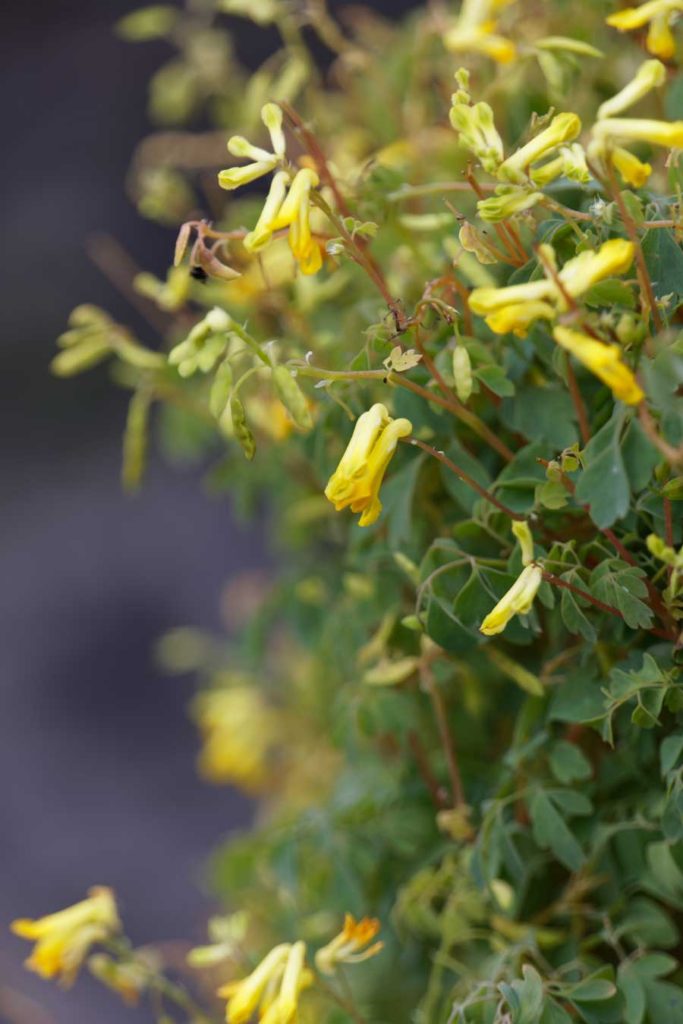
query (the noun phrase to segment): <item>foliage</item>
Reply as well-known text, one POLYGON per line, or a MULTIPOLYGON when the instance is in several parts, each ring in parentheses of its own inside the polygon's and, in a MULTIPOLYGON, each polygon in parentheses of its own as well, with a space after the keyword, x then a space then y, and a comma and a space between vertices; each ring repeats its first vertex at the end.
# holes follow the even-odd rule
POLYGON ((683 692, 680 675, 683 332, 681 173, 676 154, 683 140, 671 3, 659 2, 645 42, 657 61, 638 49, 650 15, 616 16, 612 3, 465 2, 459 12, 434 3, 394 25, 357 6, 333 19, 322 0, 207 1, 181 9, 160 4, 125 18, 120 31, 133 41, 165 37, 178 51, 150 83, 150 114, 164 127, 136 153, 130 183, 142 214, 179 227, 174 263, 164 280, 141 274, 134 287, 168 322, 158 352, 91 306, 75 310, 53 366, 63 376, 111 358, 116 382, 132 392, 124 446, 124 483, 133 490, 142 479, 150 429, 170 452, 209 464, 208 483, 246 517, 265 499, 280 572, 267 585, 238 580, 229 591, 234 629, 227 642, 184 630, 164 638, 159 653, 171 670, 199 672, 200 692, 192 708, 204 739, 200 769, 212 782, 238 784, 262 799, 255 826, 213 853, 210 872, 214 891, 233 915, 213 921, 209 945, 191 954, 196 1000, 118 937, 107 945, 113 960, 92 969, 122 994, 153 990, 160 1020, 174 1002, 189 1021, 224 1013, 210 993, 223 981, 229 1021, 300 1021, 439 1024, 661 1024, 683 1020, 683 970, 678 959, 683 892, 683 692), (280 44, 255 72, 240 63, 239 18, 249 18, 280 44), (267 953, 268 1000, 240 979, 267 953), (365 947, 377 925, 343 915, 378 918, 384 949, 365 947))

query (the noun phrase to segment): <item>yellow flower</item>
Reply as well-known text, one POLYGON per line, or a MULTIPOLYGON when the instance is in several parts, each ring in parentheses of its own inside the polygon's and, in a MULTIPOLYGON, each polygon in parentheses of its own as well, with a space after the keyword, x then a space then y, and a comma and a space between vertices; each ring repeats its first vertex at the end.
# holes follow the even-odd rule
POLYGON ((289 227, 289 246, 303 273, 315 275, 323 263, 320 246, 312 237, 310 225, 310 192, 320 183, 317 174, 308 167, 298 171, 287 190, 289 175, 284 170, 275 174, 265 203, 256 226, 245 238, 244 245, 249 252, 257 252, 269 243, 275 231, 289 227))
POLYGON ((379 498, 379 491, 386 470, 400 438, 408 436, 412 431, 412 424, 405 418, 392 419, 384 405, 377 403, 359 417, 346 450, 325 489, 325 494, 338 511, 350 506, 353 513, 362 512, 359 526, 369 526, 377 520, 382 508, 379 498))
POLYGON ((637 7, 626 8, 610 15, 606 20, 607 24, 622 32, 631 31, 649 25, 646 45, 649 52, 665 60, 669 60, 675 55, 675 42, 670 26, 677 13, 683 11, 683 0, 651 0, 637 7))
POLYGON ((653 89, 666 83, 666 67, 658 60, 654 59, 646 61, 640 66, 633 79, 617 94, 603 103, 598 109, 597 116, 598 120, 606 119, 622 112, 632 106, 653 89))
POLYGON ((108 887, 94 887, 88 891, 88 898, 76 904, 37 920, 21 919, 13 921, 10 927, 14 933, 23 938, 37 941, 32 953, 25 966, 47 979, 60 975, 62 984, 67 986, 73 982, 83 961, 92 945, 103 941, 121 928, 113 893, 108 887))
POLYGON ((526 336, 530 325, 537 319, 542 318, 552 320, 558 315, 555 305, 558 289, 554 283, 546 278, 521 284, 499 288, 485 287, 474 289, 469 296, 469 306, 473 313, 485 317, 487 325, 496 333, 501 334, 512 332, 521 337, 526 336))
POLYGON ((558 326, 553 330, 553 336, 558 344, 573 355, 612 390, 614 397, 628 404, 635 405, 642 401, 644 395, 632 371, 623 361, 620 347, 615 344, 604 344, 581 332, 558 326))
POLYGON ((234 136, 229 139, 227 145, 229 152, 233 155, 250 159, 253 162, 242 167, 235 167, 220 171, 217 179, 221 188, 231 190, 253 181, 273 170, 284 159, 285 143, 282 128, 282 111, 276 104, 268 103, 261 109, 261 118, 270 133, 273 153, 254 146, 241 136, 234 136))
POLYGON ((636 251, 633 242, 619 238, 607 240, 597 251, 586 250, 567 262, 558 275, 565 292, 572 297, 576 297, 588 291, 592 286, 606 278, 625 273, 631 266, 636 251))
MULTIPOLYGON (((531 324, 538 319, 553 320, 568 307, 565 296, 578 297, 604 278, 624 273, 630 267, 634 257, 634 244, 624 239, 610 239, 596 251, 585 251, 567 262, 557 275, 562 287, 554 280, 546 278, 501 288, 486 287, 474 289, 468 298, 471 311, 485 317, 487 325, 497 334, 512 332, 521 337, 526 335, 531 324)), ((544 250, 549 261, 554 263, 554 251, 547 245, 544 250)))
POLYGON ((531 609, 533 601, 542 581, 542 571, 539 565, 532 563, 525 567, 517 580, 485 618, 480 627, 480 632, 486 635, 494 635, 502 632, 513 617, 519 614, 527 614, 531 609))
POLYGON ((311 975, 304 965, 306 949, 305 943, 299 941, 293 944, 286 943, 275 946, 247 978, 231 982, 219 989, 218 995, 227 999, 226 1016, 227 1024, 247 1024, 258 1009, 258 1020, 263 1024, 289 1024, 295 1019, 300 992, 311 983, 311 975))
POLYGON ((310 196, 311 190, 319 184, 318 175, 311 168, 303 168, 295 175, 286 198, 282 204, 274 220, 272 230, 289 227, 289 242, 291 250, 304 274, 316 274, 322 265, 322 257, 319 244, 312 239, 310 224, 310 215, 311 209, 310 196))
POLYGON ((533 562, 534 556, 534 543, 530 528, 526 521, 517 520, 512 523, 512 531, 520 546, 523 566, 528 566, 533 562))
POLYGON ((503 159, 503 142, 495 126, 493 111, 489 104, 482 102, 472 105, 466 102, 457 100, 455 93, 454 101, 449 114, 451 125, 459 134, 460 142, 478 158, 483 168, 490 173, 495 173, 503 159))
POLYGON ((578 116, 572 113, 562 113, 555 116, 547 127, 504 161, 499 170, 499 177, 518 182, 524 180, 531 165, 552 151, 576 138, 581 130, 581 122, 578 116))
POLYGON ((613 141, 643 142, 666 148, 683 148, 683 121, 668 122, 649 119, 607 118, 596 123, 593 130, 593 136, 597 141, 607 144, 613 141))
POLYGON ((333 975, 338 963, 355 963, 363 961, 379 953, 383 946, 383 942, 379 941, 369 945, 380 929, 380 922, 376 919, 365 917, 357 921, 353 915, 346 913, 342 931, 315 954, 315 962, 318 969, 322 974, 333 975))
POLYGON ((561 147, 558 155, 540 167, 531 170, 530 177, 534 184, 541 187, 550 183, 558 177, 563 176, 582 183, 587 183, 590 179, 590 173, 587 166, 585 153, 580 143, 575 143, 570 146, 561 147))
POLYGON ((495 195, 477 202, 477 212, 481 218, 488 221, 495 222, 508 218, 531 208, 544 197, 542 193, 510 185, 497 186, 495 195))
POLYGON ((193 709, 203 740, 198 765, 201 775, 209 781, 220 784, 231 783, 249 793, 259 793, 269 780, 269 756, 278 733, 276 714, 254 687, 245 684, 207 691, 199 694, 195 700, 193 709))
POLYGON ((611 149, 610 154, 612 163, 624 182, 636 188, 640 188, 646 184, 652 172, 652 166, 648 163, 644 162, 624 148, 618 146, 611 149))
POLYGON ((464 0, 456 24, 444 35, 444 45, 452 52, 479 52, 502 64, 509 63, 516 57, 517 51, 514 43, 497 33, 497 13, 499 9, 509 4, 512 0, 464 0))

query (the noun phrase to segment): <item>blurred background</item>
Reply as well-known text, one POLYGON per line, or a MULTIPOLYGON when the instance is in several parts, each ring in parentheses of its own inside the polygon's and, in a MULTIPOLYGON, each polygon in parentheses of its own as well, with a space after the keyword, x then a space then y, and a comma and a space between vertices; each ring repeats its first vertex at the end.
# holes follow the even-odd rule
MULTIPOLYGON (((108 1024, 154 1020, 149 1009, 128 1010, 84 973, 68 995, 22 970, 27 944, 9 934, 6 925, 16 916, 38 916, 79 900, 92 884, 108 884, 118 892, 129 936, 136 943, 179 939, 202 940, 212 900, 201 883, 205 857, 221 838, 248 822, 251 808, 236 792, 203 784, 195 776, 196 735, 186 716, 192 681, 163 676, 152 660, 154 643, 167 629, 188 624, 219 630, 221 590, 237 573, 267 567, 269 558, 263 523, 238 527, 226 500, 211 498, 201 489, 200 472, 168 466, 154 456, 143 491, 131 499, 119 487, 120 447, 127 396, 111 385, 105 368, 62 382, 47 373, 55 342, 74 306, 86 300, 102 306, 154 346, 154 333, 86 255, 86 240, 98 231, 116 237, 142 268, 164 273, 174 233, 141 218, 124 193, 123 181, 134 146, 148 130, 145 83, 170 52, 164 43, 128 44, 114 36, 112 23, 141 4, 124 0, 7 0, 2 6, 2 95, 6 99, 2 222, 6 257, 1 280, 0 465, 4 510, 0 552, 0 1021, 15 1024, 108 1024)), ((256 67, 268 54, 268 38, 241 21, 240 54, 256 67)), ((414 5, 406 0, 375 0, 366 6, 396 15, 414 5)))

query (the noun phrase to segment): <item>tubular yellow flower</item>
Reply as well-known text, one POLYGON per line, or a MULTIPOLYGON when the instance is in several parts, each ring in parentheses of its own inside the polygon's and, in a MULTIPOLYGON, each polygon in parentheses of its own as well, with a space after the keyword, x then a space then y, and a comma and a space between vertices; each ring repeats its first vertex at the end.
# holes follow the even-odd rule
POLYGON ((470 106, 468 103, 454 101, 449 114, 451 125, 459 134, 460 142, 478 158, 483 168, 490 173, 495 173, 503 159, 504 152, 502 140, 495 126, 492 108, 484 101, 470 106))
POLYGON ((198 767, 202 776, 212 782, 221 784, 232 783, 250 794, 258 793, 266 785, 269 775, 268 757, 278 733, 274 709, 268 706, 258 690, 248 685, 238 685, 227 688, 211 690, 199 694, 194 702, 193 711, 203 738, 203 746, 199 756, 198 767))
POLYGON ((477 202, 477 212, 481 218, 488 221, 495 222, 508 218, 531 208, 544 197, 541 192, 531 191, 513 186, 497 186, 496 195, 477 202))
POLYGON ((376 919, 365 917, 357 921, 352 914, 346 913, 342 931, 315 954, 315 962, 319 972, 329 975, 335 974, 336 966, 341 963, 359 963, 379 953, 384 945, 382 940, 369 945, 380 929, 380 922, 376 919))
POLYGON ((273 176, 269 192, 258 220, 253 230, 244 238, 244 245, 248 252, 256 252, 265 247, 271 240, 274 228, 273 224, 284 200, 289 176, 286 172, 280 171, 273 176))
POLYGON ((37 941, 34 950, 26 963, 27 967, 46 979, 59 976, 63 985, 68 986, 74 981, 80 967, 93 944, 101 942, 118 931, 121 927, 112 890, 105 887, 90 888, 86 899, 65 909, 36 920, 20 919, 13 921, 10 927, 15 934, 23 938, 37 941))
POLYGON ((646 184, 652 172, 652 166, 648 163, 642 161, 623 147, 616 146, 610 152, 611 161, 624 182, 636 188, 640 188, 646 184))
POLYGON ((644 395, 632 371, 623 361, 621 347, 614 344, 605 344, 585 334, 558 325, 553 331, 553 336, 558 344, 573 355, 611 389, 615 398, 627 404, 636 405, 642 401, 644 395))
POLYGON ((530 326, 538 319, 554 320, 557 315, 557 308, 542 300, 522 303, 509 305, 486 317, 486 323, 494 333, 501 334, 514 333, 517 337, 524 338, 528 333, 530 326))
POLYGON ((325 495, 339 511, 349 506, 354 513, 361 512, 359 526, 368 526, 375 522, 382 509, 379 492, 384 475, 400 438, 407 436, 412 432, 412 424, 406 418, 392 419, 384 405, 377 403, 359 417, 346 450, 325 489, 325 495))
POLYGON ((635 253, 634 243, 627 240, 618 238, 609 240, 596 251, 584 251, 566 263, 558 275, 565 291, 572 297, 577 297, 605 278, 625 273, 631 266, 635 253))
POLYGON ((612 141, 643 142, 666 148, 683 148, 683 121, 668 122, 648 119, 609 118, 597 122, 593 130, 594 137, 603 142, 608 143, 612 141))
POLYGON ((485 618, 480 627, 480 632, 487 636, 500 634, 515 615, 528 613, 542 581, 542 570, 537 564, 533 563, 526 566, 516 581, 492 610, 485 618))
POLYGON ((484 287, 475 289, 471 292, 468 300, 470 308, 476 315, 484 316, 488 326, 497 334, 515 333, 518 337, 525 337, 531 324, 537 319, 554 319, 557 314, 556 304, 559 292, 553 281, 542 279, 521 284, 499 288, 484 287))
POLYGON ((227 1024, 247 1024, 258 1009, 261 1024, 289 1024, 295 1018, 300 992, 311 983, 310 973, 304 966, 306 948, 304 943, 299 941, 293 944, 285 943, 274 947, 249 976, 238 981, 231 982, 219 989, 218 995, 227 999, 226 1016, 227 1024))
POLYGON ((534 546, 533 537, 527 521, 513 521, 512 527, 512 531, 520 546, 523 566, 528 566, 533 562, 534 554, 534 546))
POLYGON ((555 116, 549 125, 525 145, 514 153, 504 161, 499 170, 499 176, 512 181, 523 181, 527 175, 527 169, 534 163, 550 152, 562 145, 575 139, 581 130, 581 122, 578 116, 572 113, 562 113, 555 116))
POLYGON ((514 43, 496 32, 498 11, 509 4, 513 0, 464 0, 456 24, 444 35, 444 45, 452 52, 472 51, 481 53, 500 63, 509 63, 516 57, 517 51, 514 43))
POLYGON ((582 146, 577 142, 569 146, 560 147, 559 155, 540 167, 531 170, 530 177, 534 184, 538 186, 544 186, 560 176, 565 176, 573 180, 585 183, 590 180, 590 173, 587 166, 585 153, 582 146))
POLYGON ((304 274, 316 274, 322 265, 322 257, 320 247, 312 238, 310 226, 310 191, 319 184, 318 175, 311 169, 305 168, 297 172, 286 197, 273 221, 272 230, 277 230, 286 227, 290 227, 289 238, 290 248, 304 274))
POLYGON ((655 88, 664 84, 666 80, 666 67, 658 60, 654 59, 646 61, 641 65, 633 79, 617 94, 603 103, 598 109, 597 116, 598 120, 609 118, 624 111, 633 105, 655 88))
POLYGON ((664 60, 670 60, 675 55, 675 41, 669 25, 678 12, 683 11, 683 0, 650 0, 637 7, 625 8, 607 17, 606 23, 622 32, 635 30, 648 25, 647 48, 650 53, 664 60))

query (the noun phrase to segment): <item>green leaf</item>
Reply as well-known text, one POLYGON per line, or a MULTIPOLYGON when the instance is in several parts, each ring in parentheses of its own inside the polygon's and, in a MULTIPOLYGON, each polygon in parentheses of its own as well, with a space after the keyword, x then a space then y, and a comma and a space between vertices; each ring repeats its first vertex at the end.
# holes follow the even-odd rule
POLYGON ((631 288, 618 278, 608 278, 592 286, 582 299, 588 306, 603 307, 621 306, 630 309, 635 309, 635 298, 631 288))
POLYGON ((559 721, 573 723, 594 723, 605 717, 605 699, 598 682, 588 677, 582 671, 572 675, 568 675, 564 682, 556 689, 552 700, 549 712, 549 719, 559 721))
POLYGON ((533 441, 544 441, 546 459, 550 448, 553 453, 568 447, 576 441, 578 437, 574 423, 575 415, 573 404, 567 390, 558 386, 527 386, 518 390, 514 400, 506 400, 501 407, 501 418, 513 430, 533 441))
POLYGON ((555 744, 550 755, 550 765, 554 775, 561 782, 565 784, 590 778, 592 771, 591 764, 579 747, 572 743, 562 740, 555 744))
MULTIPOLYGON (((568 631, 573 634, 582 636, 586 640, 591 643, 597 639, 597 632, 580 607, 574 594, 567 589, 563 589, 560 601, 560 610, 563 621, 568 631)), ((574 572, 562 574, 563 579, 570 580, 574 572)))
POLYGON ((643 599, 647 597, 647 591, 642 570, 618 559, 607 559, 598 565, 592 573, 590 578, 589 589, 596 598, 618 609, 622 614, 625 622, 631 628, 649 628, 653 621, 653 611, 643 599))
POLYGON ((660 767, 662 776, 665 777, 676 765, 683 751, 683 733, 676 733, 666 738, 662 743, 660 749, 660 767))
POLYGON ((646 1009, 646 993, 643 981, 635 967, 635 963, 627 961, 619 965, 618 976, 618 987, 624 999, 624 1024, 642 1024, 646 1009))
POLYGON ((497 365, 487 365, 476 368, 473 372, 473 376, 484 384, 491 391, 495 394, 501 397, 507 397, 515 394, 515 385, 508 377, 503 368, 497 365))
POLYGON ((683 251, 677 242, 672 231, 665 229, 653 229, 646 233, 642 243, 643 254, 656 298, 673 293, 676 297, 683 294, 683 251))
POLYGON ((585 858, 578 842, 566 823, 544 791, 537 788, 529 802, 529 811, 532 821, 532 828, 534 839, 541 848, 551 850, 560 862, 571 871, 578 871, 583 865, 585 858))
POLYGON ((624 517, 629 509, 630 489, 620 446, 620 436, 624 414, 617 406, 611 419, 589 442, 583 454, 584 469, 580 474, 575 493, 576 499, 579 503, 588 505, 591 517, 599 528, 611 526, 616 520, 624 517))

